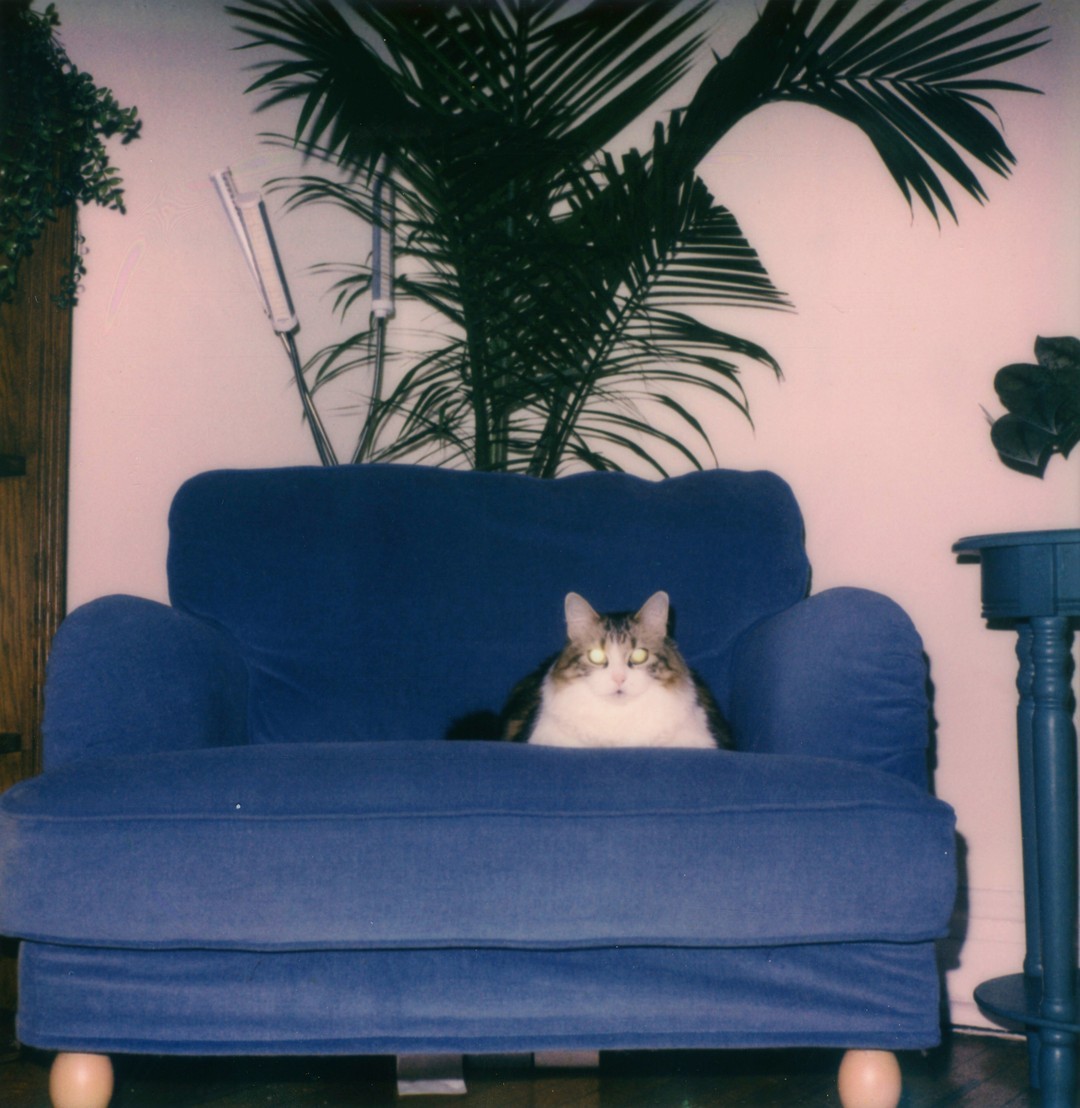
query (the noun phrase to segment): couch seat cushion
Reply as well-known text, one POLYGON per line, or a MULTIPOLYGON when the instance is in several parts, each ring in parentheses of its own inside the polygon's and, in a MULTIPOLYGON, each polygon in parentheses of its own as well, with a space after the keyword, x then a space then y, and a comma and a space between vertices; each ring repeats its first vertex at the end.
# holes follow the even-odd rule
POLYGON ((952 809, 902 780, 866 767, 825 759, 686 750, 562 750, 496 743, 407 741, 399 743, 272 745, 135 756, 72 764, 22 783, 0 798, 0 932, 45 941, 93 946, 274 950, 483 947, 716 946, 864 940, 917 941, 941 935, 952 907, 955 871, 952 809))

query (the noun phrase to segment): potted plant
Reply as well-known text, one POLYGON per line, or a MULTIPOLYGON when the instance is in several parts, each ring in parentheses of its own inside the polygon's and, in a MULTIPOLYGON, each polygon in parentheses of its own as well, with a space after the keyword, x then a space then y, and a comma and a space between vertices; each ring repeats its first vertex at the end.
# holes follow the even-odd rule
MULTIPOLYGON (((1076 1077, 1067 1060, 1049 1049, 1064 1024, 1061 1014, 1074 997, 1076 968, 1075 935, 1077 888, 1075 857, 1077 802, 1075 704, 1072 689, 1074 627, 1080 615, 1080 528, 1003 532, 967 537, 953 544, 961 562, 980 563, 982 615, 992 630, 1010 629, 1018 635, 1017 724, 1027 948, 1024 972, 991 979, 975 988, 975 1001, 986 1015, 1007 1026, 1024 1026, 1029 1040, 1032 1077, 1054 1104, 1075 1103, 1076 1077)), ((1038 338, 1034 346, 1036 364, 1007 364, 995 374, 994 386, 1008 413, 991 421, 991 441, 1002 462, 1011 469, 1042 478, 1054 453, 1067 458, 1080 439, 1080 341, 1076 337, 1038 338)))
MULTIPOLYGON (((31 11, 31 0, 7 0, 0 4, 0 127, 0 304, 14 298, 21 260, 30 253, 45 224, 61 208, 72 203, 94 203, 123 212, 122 181, 106 155, 105 140, 117 134, 125 144, 138 136, 141 125, 135 108, 122 108, 110 90, 96 87, 91 76, 78 70, 69 60, 56 34, 60 20, 52 3, 42 12, 31 11)), ((77 231, 70 270, 56 294, 61 305, 74 303, 79 281, 85 270, 77 231)))
MULTIPOLYGON (((425 347, 374 388, 354 460, 408 458, 553 477, 572 467, 615 469, 634 463, 663 473, 665 452, 694 467, 715 457, 694 398, 730 402, 750 418, 739 372, 749 362, 781 371, 763 345, 705 322, 700 306, 789 307, 737 222, 696 173, 699 163, 738 121, 765 104, 797 100, 839 115, 863 130, 909 203, 956 217, 945 180, 982 202, 986 195, 970 163, 1005 175, 1014 161, 987 92, 1035 91, 986 73, 1042 44, 1042 29, 1012 26, 1037 5, 997 10, 998 0, 972 4, 939 0, 906 7, 893 0, 766 0, 750 29, 725 57, 715 57, 683 107, 653 124, 651 145, 614 154, 609 146, 693 68, 724 5, 705 2, 572 5, 544 0, 493 0, 484 4, 348 0, 339 6, 310 0, 247 0, 232 7, 249 48, 271 54, 252 86, 270 104, 296 103, 299 121, 286 142, 337 167, 334 176, 312 174, 285 182, 293 205, 329 202, 379 226, 374 194, 389 178, 396 189, 397 294, 419 301, 437 317, 425 347)), ((316 354, 308 364, 315 389, 345 372, 371 371, 383 319, 316 354)), ((364 260, 350 260, 335 287, 342 312, 366 303, 373 270, 364 260)))
POLYGON ((1012 364, 1002 367, 995 376, 994 388, 1008 413, 998 418, 990 417, 992 443, 1003 463, 1013 469, 1042 478, 1054 453, 1067 458, 1080 439, 1080 339, 1073 337, 1049 338, 1037 337, 1034 348, 1036 364, 1012 364))

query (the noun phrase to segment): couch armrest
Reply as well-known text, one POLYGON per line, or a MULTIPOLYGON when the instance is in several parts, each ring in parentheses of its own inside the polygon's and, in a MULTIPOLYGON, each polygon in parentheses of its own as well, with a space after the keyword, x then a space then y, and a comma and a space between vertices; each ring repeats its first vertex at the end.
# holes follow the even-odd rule
POLYGON ((44 758, 46 769, 83 758, 243 744, 247 741, 247 670, 231 639, 218 628, 178 610, 150 600, 120 595, 101 598, 78 608, 64 620, 53 641, 47 672, 44 724, 44 758))
POLYGON ((732 664, 732 693, 728 713, 739 750, 837 757, 871 765, 925 786, 930 716, 927 692, 927 669, 921 640, 906 612, 888 598, 868 590, 841 587, 815 595, 747 630, 736 644, 732 664))

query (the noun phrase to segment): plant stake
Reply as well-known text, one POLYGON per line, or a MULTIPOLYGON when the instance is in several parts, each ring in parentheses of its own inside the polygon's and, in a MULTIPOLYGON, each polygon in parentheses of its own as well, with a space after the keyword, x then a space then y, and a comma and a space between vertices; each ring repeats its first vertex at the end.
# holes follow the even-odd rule
POLYGON ((304 376, 294 336, 299 325, 263 199, 258 192, 238 193, 230 168, 226 168, 211 175, 263 302, 264 309, 286 350, 319 457, 324 466, 337 465, 338 459, 323 426, 304 376))

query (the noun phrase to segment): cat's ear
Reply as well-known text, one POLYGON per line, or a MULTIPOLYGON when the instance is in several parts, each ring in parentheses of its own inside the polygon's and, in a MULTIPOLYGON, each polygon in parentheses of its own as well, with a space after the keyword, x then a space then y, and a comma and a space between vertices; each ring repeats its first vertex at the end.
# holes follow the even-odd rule
POLYGON ((636 614, 635 619, 646 633, 662 638, 666 636, 668 627, 670 602, 668 594, 663 591, 658 591, 651 596, 636 614))
POLYGON ((600 617, 589 603, 577 593, 569 592, 565 599, 565 612, 568 638, 573 640, 583 638, 594 632, 600 617))

